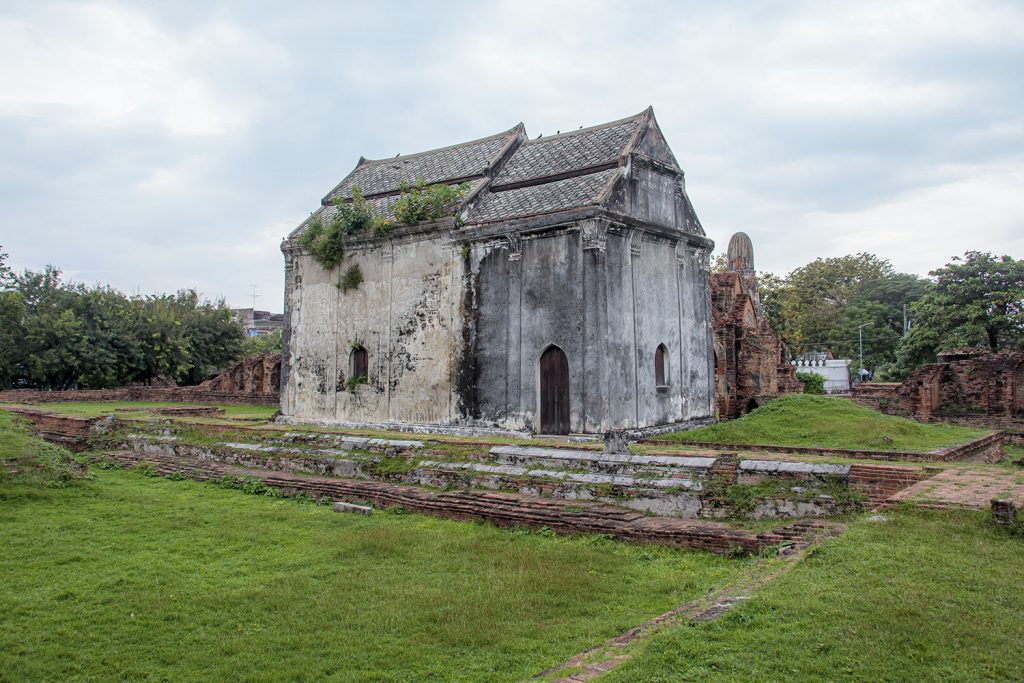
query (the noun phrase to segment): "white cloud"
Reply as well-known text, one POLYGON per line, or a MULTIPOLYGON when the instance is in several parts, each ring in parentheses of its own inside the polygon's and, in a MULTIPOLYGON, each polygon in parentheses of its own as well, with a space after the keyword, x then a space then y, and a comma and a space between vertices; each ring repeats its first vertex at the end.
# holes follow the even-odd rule
POLYGON ((249 282, 259 283, 265 305, 279 300, 282 272, 278 242, 359 159, 404 154, 496 132, 523 120, 533 136, 630 115, 651 104, 686 173, 688 189, 709 235, 724 245, 732 231, 746 230, 754 240, 759 268, 783 272, 817 257, 866 250, 891 259, 898 268, 924 273, 969 248, 1024 255, 1024 207, 1018 197, 1024 158, 1024 94, 1018 83, 1024 56, 1024 7, 997 0, 713 4, 654 0, 551 2, 509 0, 481 3, 335 5, 295 0, 287 6, 231 1, 132 5, 107 1, 74 3, 36 1, 0 10, 0 64, 0 111, 0 212, 5 246, 15 264, 36 268, 48 262, 142 292, 193 286, 243 305, 249 282), (39 220, 40 207, 74 220, 39 220))
POLYGON ((819 248, 823 255, 838 255, 867 251, 880 254, 890 259, 898 269, 923 274, 949 261, 951 257, 969 250, 991 251, 1019 256, 1024 254, 1024 195, 1019 191, 1024 185, 1024 166, 996 167, 985 166, 947 169, 959 176, 945 183, 915 189, 863 210, 851 212, 812 212, 802 217, 798 226, 806 234, 824 238, 819 248))
POLYGON ((135 124, 156 124, 176 135, 215 135, 241 131, 251 121, 256 100, 232 90, 225 92, 209 76, 219 58, 248 62, 254 68, 280 57, 275 50, 233 25, 213 23, 180 35, 163 28, 140 11, 109 2, 69 3, 38 7, 39 15, 0 17, 0 63, 10 66, 0 73, 0 112, 30 117, 54 111, 64 125, 116 127, 135 124))

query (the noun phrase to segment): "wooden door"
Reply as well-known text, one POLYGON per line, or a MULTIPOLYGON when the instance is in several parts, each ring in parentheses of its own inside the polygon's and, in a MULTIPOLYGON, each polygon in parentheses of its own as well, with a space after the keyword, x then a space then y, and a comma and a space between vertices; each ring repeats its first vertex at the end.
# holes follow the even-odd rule
POLYGON ((569 368, 566 356, 558 346, 551 346, 545 350, 540 359, 540 432, 544 434, 568 434, 570 430, 569 389, 569 368))

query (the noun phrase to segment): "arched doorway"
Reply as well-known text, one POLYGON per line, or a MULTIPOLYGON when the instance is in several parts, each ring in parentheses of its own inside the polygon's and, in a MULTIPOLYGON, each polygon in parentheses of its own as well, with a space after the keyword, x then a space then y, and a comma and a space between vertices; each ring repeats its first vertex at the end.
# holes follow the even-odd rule
POLYGON ((541 356, 539 366, 540 404, 540 434, 568 434, 570 430, 569 381, 569 368, 566 354, 557 346, 549 346, 541 356))

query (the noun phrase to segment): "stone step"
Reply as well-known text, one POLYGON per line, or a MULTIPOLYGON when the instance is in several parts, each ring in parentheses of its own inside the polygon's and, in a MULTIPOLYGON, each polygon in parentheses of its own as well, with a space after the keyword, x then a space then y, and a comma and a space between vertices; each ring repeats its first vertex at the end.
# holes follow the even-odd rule
POLYGON ((500 465, 532 468, 583 469, 596 474, 629 476, 638 473, 663 474, 666 478, 683 474, 701 477, 711 470, 715 462, 715 457, 656 455, 613 454, 590 450, 556 449, 516 446, 495 446, 489 450, 490 458, 500 465))
POLYGON ((479 462, 457 462, 430 460, 422 460, 418 465, 422 468, 451 472, 462 472, 509 477, 556 480, 571 483, 590 486, 599 486, 606 485, 632 489, 674 489, 698 492, 704 488, 700 482, 685 478, 646 478, 626 475, 577 472, 568 471, 563 469, 549 469, 516 465, 477 463, 479 462))
POLYGON ((288 432, 278 437, 278 440, 294 443, 317 445, 326 445, 347 450, 356 449, 379 450, 391 448, 399 450, 415 450, 424 448, 424 442, 417 440, 389 439, 310 432, 288 432))

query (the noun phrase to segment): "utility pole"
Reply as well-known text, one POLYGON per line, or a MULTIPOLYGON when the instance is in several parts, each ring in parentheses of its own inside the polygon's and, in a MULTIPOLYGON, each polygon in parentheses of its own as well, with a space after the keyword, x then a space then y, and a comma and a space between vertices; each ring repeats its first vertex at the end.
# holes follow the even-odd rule
POLYGON ((869 322, 858 326, 859 346, 859 363, 860 367, 859 374, 859 379, 863 381, 864 366, 863 357, 863 335, 862 331, 864 327, 873 325, 873 322, 869 322))
POLYGON ((248 336, 257 336, 256 323, 256 299, 260 296, 256 292, 258 285, 254 284, 250 284, 252 301, 252 313, 247 332, 248 336))

